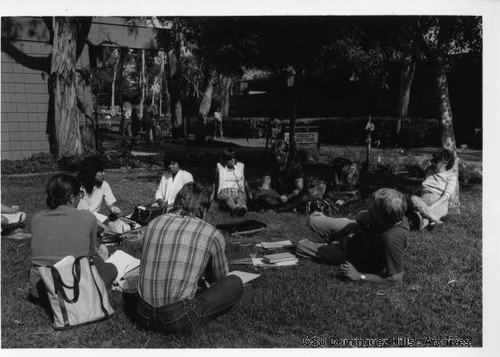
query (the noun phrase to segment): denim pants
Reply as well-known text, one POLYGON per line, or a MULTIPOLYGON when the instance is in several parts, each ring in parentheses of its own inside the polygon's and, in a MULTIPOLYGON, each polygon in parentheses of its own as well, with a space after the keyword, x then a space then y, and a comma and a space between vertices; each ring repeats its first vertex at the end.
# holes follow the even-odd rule
POLYGON ((319 212, 313 212, 309 218, 307 224, 310 229, 319 235, 311 239, 303 239, 298 242, 296 248, 296 253, 301 256, 309 257, 336 265, 344 263, 346 259, 345 243, 344 239, 356 233, 359 229, 359 223, 354 220, 346 218, 334 218, 328 217, 319 212))
POLYGON ((241 279, 235 276, 228 276, 222 281, 209 288, 198 290, 194 298, 190 299, 186 299, 161 307, 156 308, 148 304, 137 294, 137 307, 135 315, 136 321, 143 327, 148 329, 159 330, 169 333, 179 333, 188 334, 201 328, 212 320, 228 311, 237 303, 243 292, 243 285, 241 279))

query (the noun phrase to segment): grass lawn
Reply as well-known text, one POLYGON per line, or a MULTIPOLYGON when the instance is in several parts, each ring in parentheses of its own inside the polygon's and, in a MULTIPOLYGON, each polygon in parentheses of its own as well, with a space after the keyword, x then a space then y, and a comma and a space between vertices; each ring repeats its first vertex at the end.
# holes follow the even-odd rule
MULTIPOLYGON (((475 186, 461 191, 462 214, 447 216, 445 228, 438 232, 411 232, 406 257, 404 283, 397 286, 382 286, 347 282, 337 278, 337 268, 302 259, 297 266, 257 270, 263 275, 253 283, 254 303, 247 306, 237 306, 229 313, 221 317, 189 339, 143 330, 130 321, 123 311, 122 296, 116 292, 110 292, 111 302, 117 313, 110 320, 59 332, 53 330, 48 317, 41 308, 28 302, 26 298, 29 290, 30 240, 16 240, 2 239, 1 324, 2 348, 64 347, 69 348, 123 348, 246 347, 304 347, 304 342, 336 347, 337 339, 392 339, 397 338, 432 343, 431 339, 461 339, 476 347, 482 346, 482 186, 475 186)), ((252 237, 234 239, 229 242, 228 249, 254 251, 254 244, 261 241, 289 239, 294 242, 312 235, 305 226, 306 216, 292 213, 263 213, 249 212, 247 217, 268 223, 268 229, 252 237)), ((118 206, 130 213, 134 205, 152 200, 161 171, 124 171, 107 172, 106 177, 119 201, 118 206)), ((28 232, 30 219, 35 212, 45 208, 45 186, 48 175, 20 178, 2 177, 2 202, 18 205, 28 214, 28 232)), ((210 211, 206 220, 214 224, 232 220, 226 213, 210 211)), ((205 184, 210 182, 212 169, 191 170, 196 178, 202 177, 205 184)), ((122 249, 140 258, 140 246, 124 243, 122 249)), ((367 203, 363 201, 345 209, 344 215, 351 213, 367 203)), ((232 266, 233 269, 255 271, 252 267, 232 266)))

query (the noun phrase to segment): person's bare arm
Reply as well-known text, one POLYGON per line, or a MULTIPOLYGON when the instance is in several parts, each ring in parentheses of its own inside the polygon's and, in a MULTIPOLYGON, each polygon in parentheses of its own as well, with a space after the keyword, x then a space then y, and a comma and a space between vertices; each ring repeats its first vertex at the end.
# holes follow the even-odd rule
POLYGON ((213 201, 216 197, 216 193, 218 189, 219 174, 218 172, 217 165, 215 168, 215 178, 212 191, 210 197, 210 201, 213 201))
POLYGON ((341 275, 352 281, 358 281, 362 280, 360 275, 364 275, 365 277, 364 281, 379 284, 394 284, 402 282, 403 272, 402 272, 385 277, 377 274, 367 274, 369 273, 364 274, 360 272, 350 263, 346 262, 340 266, 341 271, 341 275))

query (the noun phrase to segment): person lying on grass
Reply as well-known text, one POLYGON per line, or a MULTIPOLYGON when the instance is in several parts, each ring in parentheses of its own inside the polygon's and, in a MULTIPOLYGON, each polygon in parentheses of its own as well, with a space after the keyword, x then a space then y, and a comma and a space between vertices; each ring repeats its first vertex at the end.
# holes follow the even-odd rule
POLYGON ((23 223, 26 219, 26 213, 22 212, 19 211, 19 207, 17 206, 9 206, 2 203, 1 206, 1 226, 0 231, 1 233, 2 229, 10 225, 20 223, 18 224, 23 223))
POLYGON ((135 310, 134 317, 141 326, 148 329, 158 329, 168 333, 190 333, 204 326, 210 321, 229 310, 241 297, 243 290, 242 280, 235 276, 228 276, 228 264, 225 254, 225 240, 221 233, 202 219, 210 205, 208 193, 200 186, 192 182, 185 185, 177 195, 172 213, 162 215, 153 220, 146 228, 144 234, 135 310), (206 287, 205 282, 209 283, 210 287, 206 287))
POLYGON ((244 168, 244 164, 236 160, 234 150, 229 147, 223 150, 221 154, 220 163, 217 163, 215 170, 215 179, 211 196, 211 200, 217 199, 222 206, 228 209, 233 214, 240 216, 246 215, 247 209, 247 198, 252 201, 253 197, 249 189, 248 183, 245 179, 244 168))
POLYGON ((407 201, 403 194, 393 189, 383 188, 373 193, 371 210, 359 212, 354 219, 328 217, 318 212, 312 213, 308 220, 308 226, 313 232, 318 233, 319 237, 313 240, 305 239, 298 242, 296 250, 298 255, 309 257, 328 262, 334 265, 340 265, 340 273, 346 278, 353 281, 367 281, 377 283, 396 283, 401 281, 403 276, 403 269, 404 253, 407 246, 409 227, 405 214, 407 206, 407 201))
POLYGON ((108 249, 97 240, 97 222, 94 215, 87 211, 76 209, 84 194, 79 181, 73 176, 65 174, 57 174, 49 179, 46 190, 47 194, 47 204, 49 208, 38 213, 33 217, 31 225, 32 235, 31 245, 32 261, 33 266, 30 271, 31 299, 37 299, 44 296, 44 284, 36 267, 52 265, 70 254, 76 257, 84 255, 94 257, 94 262, 99 273, 108 288, 117 276, 117 268, 112 264, 104 262, 108 257, 108 249))
POLYGON ((452 152, 446 149, 442 149, 432 153, 431 164, 426 170, 425 179, 421 185, 420 190, 420 196, 413 195, 411 198, 412 207, 415 211, 419 230, 423 230, 428 226, 430 230, 437 224, 442 224, 441 218, 447 215, 449 200, 455 189, 457 184, 457 177, 452 170, 455 162, 455 158, 452 152))
POLYGON ((178 193, 186 183, 193 182, 193 178, 192 174, 182 169, 181 168, 183 163, 180 155, 166 153, 164 157, 164 163, 166 170, 160 181, 158 188, 155 194, 155 199, 160 207, 166 207, 168 213, 173 207, 176 196, 178 193))
POLYGON ((108 218, 98 212, 101 210, 103 200, 106 204, 111 212, 119 216, 122 212, 115 204, 117 200, 114 195, 109 184, 104 179, 105 173, 104 175, 105 164, 102 160, 96 157, 88 157, 82 161, 77 177, 82 184, 82 189, 84 194, 79 203, 77 208, 81 210, 88 210, 96 216, 100 228, 104 229, 107 227, 104 223, 108 218))

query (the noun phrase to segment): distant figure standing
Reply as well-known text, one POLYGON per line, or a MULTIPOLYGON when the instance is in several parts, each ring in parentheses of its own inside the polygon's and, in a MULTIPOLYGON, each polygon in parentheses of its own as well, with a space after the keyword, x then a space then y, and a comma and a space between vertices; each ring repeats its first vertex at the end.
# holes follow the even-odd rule
POLYGON ((222 117, 219 106, 217 107, 214 113, 214 138, 215 140, 217 138, 217 134, 219 131, 221 139, 223 139, 222 119, 222 117))

